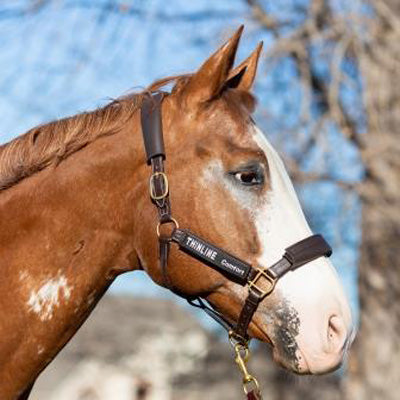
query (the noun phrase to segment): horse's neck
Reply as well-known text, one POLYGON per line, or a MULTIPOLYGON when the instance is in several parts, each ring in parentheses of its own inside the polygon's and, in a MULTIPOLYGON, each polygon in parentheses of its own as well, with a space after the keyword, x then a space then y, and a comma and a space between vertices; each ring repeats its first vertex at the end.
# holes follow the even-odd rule
POLYGON ((13 390, 22 389, 54 356, 76 331, 118 273, 137 268, 137 258, 134 248, 134 212, 136 197, 142 187, 132 187, 139 160, 135 160, 135 147, 139 147, 139 138, 128 130, 98 140, 60 163, 56 168, 50 167, 2 193, 0 197, 0 269, 2 277, 0 281, 0 370, 0 399, 6 399, 13 390))

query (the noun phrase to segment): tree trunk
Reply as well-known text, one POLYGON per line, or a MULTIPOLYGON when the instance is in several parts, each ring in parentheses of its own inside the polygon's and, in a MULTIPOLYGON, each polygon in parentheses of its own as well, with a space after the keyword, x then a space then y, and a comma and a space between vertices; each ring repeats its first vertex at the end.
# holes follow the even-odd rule
POLYGON ((394 215, 400 211, 400 193, 395 204, 390 205, 373 197, 364 199, 362 228, 363 236, 359 272, 361 313, 360 327, 355 344, 351 353, 347 391, 347 398, 354 400, 362 399, 375 400, 392 400, 399 398, 398 387, 400 380, 400 307, 398 303, 400 296, 400 262, 399 253, 400 225, 394 215))
POLYGON ((359 282, 361 311, 360 327, 350 360, 349 375, 347 383, 347 398, 353 400, 363 399, 374 400, 392 400, 399 398, 398 387, 400 383, 400 287, 400 137, 400 60, 398 56, 400 51, 400 6, 397 0, 375 1, 371 1, 375 8, 377 17, 376 30, 369 45, 359 62, 365 84, 365 103, 368 121, 368 131, 362 156, 367 173, 361 192, 362 206, 362 241, 359 268, 359 282))

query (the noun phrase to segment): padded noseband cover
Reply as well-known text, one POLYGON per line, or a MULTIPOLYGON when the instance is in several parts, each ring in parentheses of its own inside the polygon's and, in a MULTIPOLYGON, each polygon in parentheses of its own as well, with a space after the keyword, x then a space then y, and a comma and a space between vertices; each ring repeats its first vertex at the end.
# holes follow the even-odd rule
POLYGON ((284 257, 288 259, 292 265, 292 269, 297 268, 319 257, 324 256, 328 257, 332 254, 332 250, 330 246, 320 234, 317 234, 298 242, 291 246, 285 249, 285 253, 284 257))

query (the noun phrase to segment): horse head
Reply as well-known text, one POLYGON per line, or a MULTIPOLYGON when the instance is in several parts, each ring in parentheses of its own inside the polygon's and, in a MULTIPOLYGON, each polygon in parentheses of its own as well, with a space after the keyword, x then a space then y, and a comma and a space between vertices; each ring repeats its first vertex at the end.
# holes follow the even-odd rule
MULTIPOLYGON (((311 234, 292 184, 280 157, 252 119, 256 101, 250 91, 255 77, 262 44, 238 67, 232 68, 241 33, 240 28, 234 36, 204 62, 197 72, 177 79, 174 87, 162 102, 162 121, 167 159, 166 167, 169 179, 170 195, 173 215, 181 225, 254 265, 268 267, 281 258, 286 248, 311 234)), ((320 257, 301 268, 289 272, 279 280, 273 293, 262 301, 249 326, 250 335, 272 345, 275 360, 288 369, 298 373, 323 373, 336 368, 342 363, 353 335, 353 328, 350 308, 336 271, 328 259, 320 257)), ((172 246, 168 264, 168 280, 176 291, 186 296, 199 296, 205 299, 229 321, 237 321, 247 295, 247 289, 228 279, 222 274, 185 255, 172 246)), ((156 230, 157 217, 145 191, 141 200, 140 214, 136 249, 141 265, 155 282, 161 285, 167 285, 159 263, 156 230)))

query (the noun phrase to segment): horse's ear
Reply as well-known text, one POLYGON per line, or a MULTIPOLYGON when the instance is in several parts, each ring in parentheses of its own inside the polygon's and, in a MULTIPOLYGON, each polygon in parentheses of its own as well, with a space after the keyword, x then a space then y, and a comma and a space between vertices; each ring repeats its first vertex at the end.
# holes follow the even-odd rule
POLYGON ((197 72, 193 74, 185 88, 185 95, 188 101, 205 102, 219 95, 223 88, 233 65, 236 52, 243 29, 243 24, 228 41, 222 46, 210 57, 204 63, 197 72))
POLYGON ((256 48, 247 59, 243 61, 240 65, 233 69, 230 73, 227 81, 225 86, 232 88, 237 88, 245 91, 249 91, 252 87, 256 75, 258 62, 261 52, 263 46, 263 42, 261 41, 256 48))

